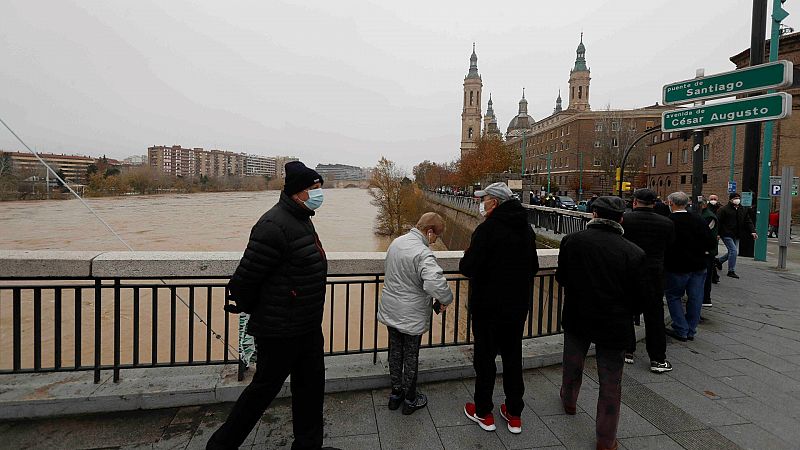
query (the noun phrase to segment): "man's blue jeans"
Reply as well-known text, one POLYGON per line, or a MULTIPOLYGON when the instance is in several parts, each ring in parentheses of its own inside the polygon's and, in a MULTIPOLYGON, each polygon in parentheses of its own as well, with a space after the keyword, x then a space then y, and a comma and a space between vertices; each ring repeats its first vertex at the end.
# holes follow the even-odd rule
POLYGON ((728 260, 728 272, 734 272, 735 270, 739 244, 739 239, 735 239, 731 237, 722 237, 722 240, 727 249, 727 253, 717 259, 722 263, 728 260))
POLYGON ((666 272, 666 280, 665 293, 674 331, 682 337, 693 337, 696 333, 696 329, 700 319, 700 314, 702 306, 704 285, 706 274, 706 268, 695 272, 683 273, 666 272), (685 292, 688 298, 685 311, 681 301, 685 292))

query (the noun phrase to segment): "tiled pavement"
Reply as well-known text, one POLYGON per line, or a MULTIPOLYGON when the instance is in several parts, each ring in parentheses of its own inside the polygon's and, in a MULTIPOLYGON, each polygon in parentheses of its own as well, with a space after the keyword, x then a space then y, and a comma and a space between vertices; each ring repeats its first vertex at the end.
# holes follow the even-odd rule
MULTIPOLYGON (((704 311, 705 320, 695 341, 684 344, 669 341, 668 354, 676 370, 662 375, 649 374, 644 345, 640 345, 635 364, 625 366, 622 413, 618 436, 624 449, 694 449, 727 448, 780 449, 798 448, 800 440, 800 276, 781 274, 743 260, 739 269, 742 280, 725 278, 713 291, 714 308, 704 311)), ((526 408, 523 413, 524 433, 514 436, 501 425, 495 433, 485 433, 463 415, 463 404, 471 398, 472 380, 458 380, 422 385, 421 390, 429 396, 429 407, 410 416, 386 409, 387 390, 351 392, 327 395, 325 406, 326 444, 346 449, 594 449, 594 423, 597 386, 594 360, 589 360, 577 416, 564 415, 559 402, 560 366, 526 371, 526 408)), ((78 416, 43 420, 0 423, 0 448, 129 448, 200 449, 230 410, 231 404, 78 416)), ((290 448, 291 439, 290 399, 275 401, 244 445, 253 448, 290 448)), ((498 406, 502 401, 502 385, 499 377, 494 400, 498 406)))

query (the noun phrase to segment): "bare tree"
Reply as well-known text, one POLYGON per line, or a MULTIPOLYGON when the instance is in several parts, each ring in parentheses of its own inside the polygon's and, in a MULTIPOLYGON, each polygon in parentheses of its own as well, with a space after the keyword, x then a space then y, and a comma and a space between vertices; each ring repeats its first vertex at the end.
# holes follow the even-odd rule
POLYGON ((376 219, 376 233, 391 236, 396 236, 401 234, 415 222, 419 212, 419 196, 413 184, 406 176, 405 172, 398 168, 394 162, 382 157, 377 166, 372 172, 370 180, 369 193, 372 198, 371 204, 378 207, 378 215, 376 219))
MULTIPOLYGON (((600 169, 604 175, 606 182, 601 188, 607 188, 614 191, 617 170, 620 166, 626 150, 644 130, 639 127, 635 118, 625 116, 621 110, 613 110, 609 103, 595 123, 595 138, 593 160, 593 166, 599 164, 600 169)), ((646 158, 645 152, 640 151, 645 147, 645 143, 639 143, 631 152, 626 163, 626 173, 630 175, 629 179, 633 180, 634 176, 641 170, 646 158)))

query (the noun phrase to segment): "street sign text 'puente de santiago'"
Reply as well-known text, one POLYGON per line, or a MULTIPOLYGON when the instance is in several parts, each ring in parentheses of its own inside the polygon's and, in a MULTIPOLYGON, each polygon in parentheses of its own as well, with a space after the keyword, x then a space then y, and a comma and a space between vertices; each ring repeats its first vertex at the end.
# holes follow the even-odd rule
POLYGON ((709 76, 691 79, 665 85, 663 89, 663 105, 673 105, 736 95, 752 92, 783 88, 791 85, 793 81, 793 66, 791 62, 782 60, 709 76))
POLYGON ((781 119, 790 115, 792 102, 791 95, 784 93, 776 93, 753 97, 727 102, 669 111, 662 113, 662 131, 670 132, 699 129, 717 126, 723 126, 760 121, 781 119))

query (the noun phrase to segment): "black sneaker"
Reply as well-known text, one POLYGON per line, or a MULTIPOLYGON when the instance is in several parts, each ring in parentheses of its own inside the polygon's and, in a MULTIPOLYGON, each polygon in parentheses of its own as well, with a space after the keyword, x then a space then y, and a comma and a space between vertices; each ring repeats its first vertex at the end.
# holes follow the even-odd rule
POLYGON ((681 342, 687 342, 687 337, 679 335, 677 332, 672 329, 667 328, 665 331, 665 334, 681 342))
POLYGON ((631 353, 625 353, 624 356, 624 362, 627 364, 633 364, 634 362, 634 355, 631 353))
POLYGON ((694 341, 694 336, 687 336, 686 340, 687 339, 689 341, 694 341))
POLYGON ((739 279, 740 277, 733 271, 728 271, 727 276, 732 278, 739 279))
POLYGON ((427 405, 427 398, 424 394, 418 393, 414 401, 405 400, 403 404, 402 414, 407 415, 411 414, 417 410, 423 408, 427 405))
POLYGON ((393 393, 389 396, 388 408, 391 410, 396 410, 400 407, 404 400, 404 393, 400 392, 402 393, 397 394, 393 393))
POLYGON ((669 361, 666 360, 662 362, 651 361, 650 366, 650 371, 654 373, 661 373, 668 372, 673 370, 673 368, 669 361))
POLYGON ((702 307, 710 308, 714 304, 712 304, 711 300, 707 300, 709 301, 705 301, 702 303, 702 307))

